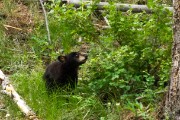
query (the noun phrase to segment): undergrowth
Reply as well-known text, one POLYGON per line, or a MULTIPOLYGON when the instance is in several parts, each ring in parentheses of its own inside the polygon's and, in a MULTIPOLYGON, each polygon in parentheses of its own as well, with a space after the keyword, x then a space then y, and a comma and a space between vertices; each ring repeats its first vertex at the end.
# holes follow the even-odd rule
MULTIPOLYGON (((41 9, 37 2, 24 2, 13 0, 5 1, 0 1, 0 8, 4 8, 0 13, 0 63, 0 67, 10 78, 14 86, 17 91, 27 103, 37 114, 40 118, 50 120, 155 120, 157 115, 159 104, 163 97, 167 82, 169 78, 169 72, 171 63, 170 53, 171 55, 172 31, 171 25, 172 23, 171 18, 172 14, 168 11, 157 1, 152 1, 147 5, 155 10, 152 15, 144 13, 146 12, 133 14, 130 10, 125 13, 116 10, 113 3, 106 7, 100 18, 95 18, 96 11, 94 6, 91 6, 86 9, 82 6, 76 10, 70 5, 63 5, 59 8, 59 2, 55 1, 46 5, 48 16, 50 31, 52 39, 52 44, 48 44, 46 31, 41 9), (51 95, 48 95, 42 78, 46 65, 55 60, 57 56, 73 51, 78 51, 82 44, 86 44, 90 48, 89 51, 88 61, 82 66, 79 72, 79 82, 77 88, 71 92, 60 91, 62 92, 55 92, 51 95), (108 18, 110 27, 106 29, 102 28, 108 25, 102 22, 103 17, 108 18), (3 27, 7 25, 12 27, 3 27), (82 41, 78 38, 83 38, 82 41)), ((5 108, 0 109, 0 118, 15 119, 25 119, 23 114, 19 110, 12 100, 4 95, 2 95, 5 108)))
MULTIPOLYGON (((49 95, 47 93, 42 78, 43 70, 39 65, 38 68, 30 71, 28 73, 23 71, 15 73, 10 77, 13 81, 11 82, 14 84, 16 89, 20 95, 24 98, 27 103, 37 114, 40 118, 45 118, 48 120, 56 119, 59 120, 59 119, 63 120, 86 119, 102 119, 102 118, 106 119, 110 118, 110 119, 114 118, 116 119, 120 118, 118 109, 121 107, 117 107, 117 109, 113 108, 113 112, 112 109, 102 105, 101 103, 95 95, 87 93, 83 93, 79 87, 71 93, 67 92, 54 92, 53 94, 49 95)), ((9 112, 14 116, 22 116, 22 114, 17 114, 21 112, 18 112, 14 111, 14 104, 13 106, 9 105, 13 110, 9 112)), ((84 90, 85 91, 88 91, 88 88, 85 90, 85 87, 84 90)))

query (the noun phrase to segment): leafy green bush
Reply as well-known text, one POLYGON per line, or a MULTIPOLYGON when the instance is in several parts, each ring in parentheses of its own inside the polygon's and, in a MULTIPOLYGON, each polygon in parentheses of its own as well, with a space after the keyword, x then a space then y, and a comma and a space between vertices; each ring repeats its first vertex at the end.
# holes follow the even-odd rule
POLYGON ((98 54, 96 58, 92 58, 88 64, 89 64, 89 68, 88 66, 89 71, 94 71, 90 74, 91 78, 91 81, 89 85, 89 87, 95 91, 103 93, 107 93, 111 94, 112 93, 117 97, 122 94, 128 93, 128 91, 132 91, 132 88, 136 87, 134 85, 138 84, 140 81, 141 83, 140 79, 135 80, 132 75, 133 73, 131 65, 135 63, 133 62, 136 55, 135 53, 130 51, 128 46, 124 46, 115 51, 109 52, 102 52, 98 54))
POLYGON ((171 19, 171 13, 165 10, 162 6, 154 5, 156 7, 155 11, 152 15, 148 15, 143 13, 134 14, 129 11, 127 13, 123 13, 116 10, 113 5, 107 8, 108 14, 103 14, 108 18, 111 28, 103 31, 100 37, 101 40, 99 50, 97 46, 95 51, 92 47, 92 53, 90 61, 88 65, 90 77, 89 86, 98 96, 102 95, 103 99, 109 99, 113 98, 116 100, 127 99, 134 99, 138 96, 142 96, 147 93, 148 100, 152 102, 154 101, 154 94, 148 93, 147 90, 149 91, 153 90, 157 91, 164 88, 164 84, 169 80, 169 74, 163 74, 170 70, 171 58, 170 60, 172 38, 171 19), (116 43, 116 45, 113 44, 116 43))
POLYGON ((50 22, 50 27, 52 39, 54 43, 55 44, 59 44, 61 47, 65 52, 69 52, 71 48, 78 44, 78 40, 80 36, 81 37, 85 40, 88 41, 94 41, 95 37, 97 37, 96 29, 95 28, 92 21, 91 16, 93 9, 92 7, 89 8, 84 10, 83 6, 77 9, 74 9, 72 5, 67 6, 63 5, 62 7, 59 7, 59 3, 55 3, 55 5, 51 8, 53 9, 49 12, 50 22))

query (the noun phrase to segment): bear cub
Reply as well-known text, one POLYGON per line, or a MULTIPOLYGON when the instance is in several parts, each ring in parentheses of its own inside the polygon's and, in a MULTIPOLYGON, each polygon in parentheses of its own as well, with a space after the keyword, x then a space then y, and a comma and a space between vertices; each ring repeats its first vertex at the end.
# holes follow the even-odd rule
POLYGON ((66 89, 73 89, 77 86, 78 80, 78 72, 79 66, 85 63, 87 59, 87 54, 79 52, 71 52, 71 53, 64 56, 58 56, 58 60, 54 62, 47 66, 46 70, 43 77, 45 81, 46 87, 48 91, 51 91, 59 89, 59 88, 63 90, 66 89))

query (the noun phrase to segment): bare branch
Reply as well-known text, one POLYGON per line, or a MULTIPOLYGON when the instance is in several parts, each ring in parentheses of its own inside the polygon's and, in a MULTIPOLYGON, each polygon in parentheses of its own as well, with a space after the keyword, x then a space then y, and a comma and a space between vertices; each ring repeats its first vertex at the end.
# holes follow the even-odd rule
POLYGON ((44 7, 43 2, 42 0, 39 0, 43 10, 44 16, 46 27, 48 38, 49 45, 50 43, 51 45, 51 41, 50 34, 48 21, 46 11, 44 7))

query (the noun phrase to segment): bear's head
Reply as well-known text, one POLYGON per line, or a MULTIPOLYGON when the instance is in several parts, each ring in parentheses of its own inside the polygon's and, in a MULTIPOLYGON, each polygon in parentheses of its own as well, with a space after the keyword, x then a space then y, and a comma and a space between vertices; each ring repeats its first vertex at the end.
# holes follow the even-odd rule
POLYGON ((88 57, 86 53, 78 52, 71 52, 70 54, 63 56, 58 56, 58 60, 62 63, 66 63, 70 65, 74 65, 78 66, 85 63, 88 57))

